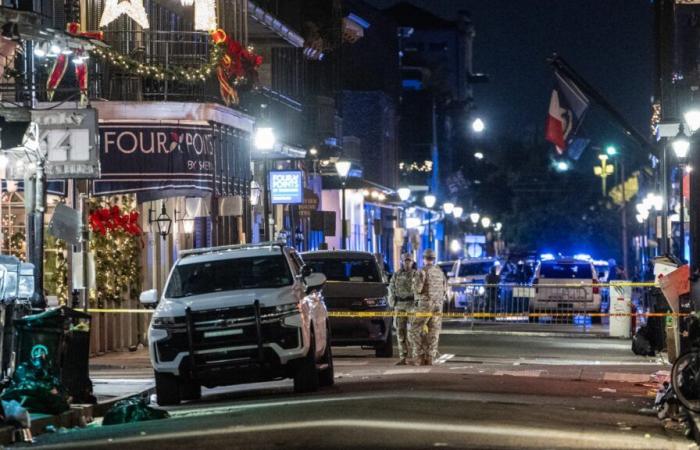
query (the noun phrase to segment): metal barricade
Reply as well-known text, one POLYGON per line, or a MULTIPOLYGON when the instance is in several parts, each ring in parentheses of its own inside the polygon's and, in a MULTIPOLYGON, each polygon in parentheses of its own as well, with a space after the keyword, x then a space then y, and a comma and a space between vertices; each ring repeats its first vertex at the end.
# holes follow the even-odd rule
MULTIPOLYGON (((565 332, 604 332, 608 330, 611 299, 611 284, 580 283, 568 279, 558 282, 527 284, 500 284, 492 285, 476 283, 450 283, 448 295, 449 305, 447 309, 449 318, 464 321, 472 328, 478 325, 499 325, 523 328, 522 324, 530 324, 529 328, 556 327, 565 332)), ((652 283, 629 283, 632 287, 631 301, 633 305, 632 311, 635 316, 631 322, 635 328, 646 322, 646 315, 653 312, 651 296, 652 283)))

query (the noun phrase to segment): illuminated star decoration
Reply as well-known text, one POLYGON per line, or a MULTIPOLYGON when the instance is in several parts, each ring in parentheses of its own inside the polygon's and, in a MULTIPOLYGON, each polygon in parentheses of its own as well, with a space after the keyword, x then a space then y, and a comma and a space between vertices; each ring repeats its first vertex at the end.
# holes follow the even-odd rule
POLYGON ((143 0, 107 0, 106 2, 104 11, 101 18, 99 26, 104 27, 119 17, 120 15, 125 14, 132 18, 135 22, 145 29, 149 29, 149 21, 143 4, 143 0))

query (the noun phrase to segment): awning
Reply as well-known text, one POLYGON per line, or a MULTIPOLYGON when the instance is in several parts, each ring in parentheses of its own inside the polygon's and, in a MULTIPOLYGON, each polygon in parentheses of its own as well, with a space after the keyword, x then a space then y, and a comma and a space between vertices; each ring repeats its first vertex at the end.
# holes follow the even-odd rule
POLYGON ((278 46, 284 46, 289 45, 299 48, 303 47, 304 42, 304 38, 290 28, 274 16, 263 9, 252 1, 248 1, 248 13, 251 19, 248 24, 248 34, 250 41, 254 42, 259 45, 278 46))

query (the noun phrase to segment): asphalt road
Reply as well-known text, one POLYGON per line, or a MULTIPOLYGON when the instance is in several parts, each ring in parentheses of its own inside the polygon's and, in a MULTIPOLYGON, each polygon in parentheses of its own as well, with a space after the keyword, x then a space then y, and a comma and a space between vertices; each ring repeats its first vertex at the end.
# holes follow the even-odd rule
MULTIPOLYGON (((696 448, 680 431, 665 428, 649 409, 653 400, 654 375, 669 368, 657 358, 640 358, 629 352, 630 341, 533 333, 467 333, 459 325, 447 327, 441 338, 441 363, 432 367, 394 366, 395 359, 375 359, 371 352, 356 348, 335 348, 336 386, 308 395, 294 395, 290 381, 205 390, 202 400, 169 408, 172 418, 158 421, 83 429, 39 436, 34 446, 53 448, 185 449, 244 448, 421 448, 442 447, 475 448, 696 448)), ((139 377, 139 370, 126 369, 139 377)), ((146 367, 140 376, 149 375, 146 367)))

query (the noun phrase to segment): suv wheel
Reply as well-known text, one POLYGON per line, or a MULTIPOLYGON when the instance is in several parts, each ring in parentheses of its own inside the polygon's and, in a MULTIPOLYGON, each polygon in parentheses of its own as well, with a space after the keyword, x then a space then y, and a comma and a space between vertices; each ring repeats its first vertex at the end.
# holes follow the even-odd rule
POLYGON ((155 372, 156 393, 158 404, 162 406, 177 405, 181 403, 179 384, 176 376, 171 374, 155 372))
POLYGON ((297 364, 296 370, 294 374, 294 391, 298 393, 314 392, 318 389, 319 383, 319 374, 316 367, 315 354, 315 338, 313 334, 310 334, 310 340, 309 351, 305 357, 300 359, 297 364))
POLYGON ((389 358, 393 357, 393 338, 392 327, 389 327, 387 333, 386 340, 375 348, 375 353, 376 357, 381 358, 389 358))
POLYGON ((319 371, 319 385, 323 387, 334 386, 334 370, 332 353, 331 346, 330 334, 328 334, 326 345, 326 349, 321 363, 326 365, 326 368, 319 371))
POLYGON ((199 400, 201 397, 201 386, 199 383, 189 380, 183 380, 180 385, 180 393, 182 400, 199 400))

